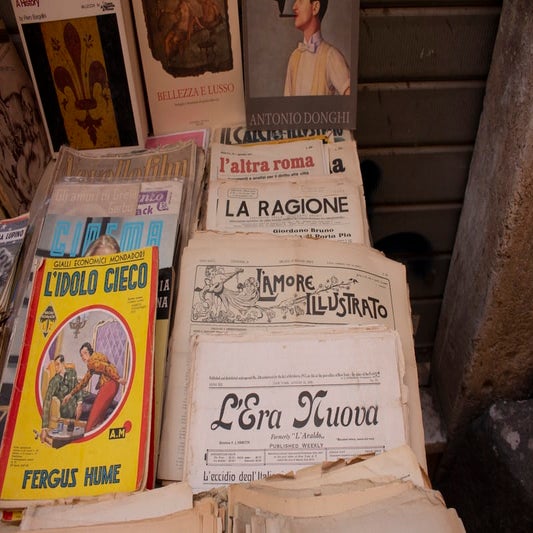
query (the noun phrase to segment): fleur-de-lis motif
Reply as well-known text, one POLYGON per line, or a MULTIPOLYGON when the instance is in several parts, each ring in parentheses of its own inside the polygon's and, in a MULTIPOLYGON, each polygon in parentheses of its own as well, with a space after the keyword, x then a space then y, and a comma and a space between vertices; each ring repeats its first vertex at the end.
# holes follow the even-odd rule
MULTIPOLYGON (((65 109, 69 101, 69 96, 66 90, 70 88, 75 100, 74 104, 77 110, 86 111, 84 120, 76 119, 76 123, 87 132, 94 146, 97 142, 97 130, 102 124, 103 118, 94 116, 90 113, 97 108, 97 101, 95 97, 95 89, 97 85, 101 85, 102 91, 108 87, 107 73, 103 64, 97 60, 92 61, 87 66, 87 51, 94 46, 94 40, 92 35, 88 34, 83 37, 83 43, 77 30, 73 24, 69 22, 65 26, 63 33, 63 40, 70 59, 68 60, 60 42, 56 39, 52 39, 52 49, 59 54, 65 55, 64 65, 56 67, 53 73, 54 81, 58 90, 65 96, 61 104, 65 109), (68 66, 73 67, 73 71, 69 70, 68 66)), ((108 98, 104 91, 106 102, 108 98)))

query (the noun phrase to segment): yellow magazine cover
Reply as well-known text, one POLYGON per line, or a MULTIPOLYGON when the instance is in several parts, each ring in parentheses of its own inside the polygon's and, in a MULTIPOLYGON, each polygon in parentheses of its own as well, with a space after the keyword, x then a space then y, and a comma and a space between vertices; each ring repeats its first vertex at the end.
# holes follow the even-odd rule
POLYGON ((81 497, 140 490, 144 487, 147 469, 152 407, 153 350, 158 268, 158 250, 155 246, 116 254, 65 259, 44 259, 36 274, 25 333, 25 342, 16 376, 12 402, 0 451, 0 500, 4 507, 15 502, 81 497))

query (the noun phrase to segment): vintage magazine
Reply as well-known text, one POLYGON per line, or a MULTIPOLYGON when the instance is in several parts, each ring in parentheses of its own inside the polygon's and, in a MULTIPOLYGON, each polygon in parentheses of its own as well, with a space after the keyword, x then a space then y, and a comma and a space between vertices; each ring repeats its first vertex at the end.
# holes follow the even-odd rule
POLYGON ((199 231, 184 250, 181 264, 176 313, 182 319, 174 322, 169 349, 169 375, 164 412, 159 473, 160 479, 181 479, 187 398, 186 391, 190 359, 189 340, 191 335, 205 333, 221 335, 234 332, 257 334, 264 330, 308 325, 381 324, 399 331, 405 360, 405 383, 409 390, 409 440, 421 463, 425 466, 425 453, 410 307, 405 269, 401 263, 388 259, 380 252, 364 245, 326 240, 280 238, 261 234, 235 234, 229 235, 199 231))
POLYGON ((145 145, 146 148, 153 148, 170 144, 192 140, 201 148, 206 152, 209 147, 211 129, 207 128, 200 129, 190 130, 167 134, 159 135, 152 135, 147 138, 145 145))
POLYGON ((144 146, 148 124, 142 84, 142 76, 138 60, 131 7, 129 0, 115 0, 111 2, 84 2, 80 0, 42 0, 36 2, 12 0, 13 8, 46 128, 51 151, 56 155, 63 144, 76 149, 130 149, 144 146))
POLYGON ((210 182, 208 191, 206 229, 227 232, 252 232, 267 233, 279 236, 293 236, 339 240, 369 244, 366 213, 362 208, 364 204, 363 189, 356 179, 346 175, 312 176, 260 181, 256 180, 244 180, 220 179, 210 182))
POLYGON ((0 211, 4 210, 8 218, 14 217, 28 211, 36 189, 51 155, 42 119, 31 78, 27 72, 14 44, 9 37, 2 20, 0 19, 0 118, 1 122, 0 133, 0 211))
POLYGON ((155 336, 154 377, 154 444, 156 456, 158 451, 168 341, 174 301, 177 252, 181 216, 183 179, 148 182, 101 184, 57 183, 52 191, 36 254, 40 257, 79 257, 129 251, 148 246, 157 246, 159 250, 159 263, 155 336))
MULTIPOLYGON (((35 200, 31 205, 30 220, 32 230, 20 277, 20 284, 24 289, 16 298, 13 316, 13 329, 7 352, 7 358, 15 365, 21 351, 29 294, 31 287, 35 257, 40 237, 40 232, 49 204, 53 189, 56 185, 66 182, 70 184, 77 179, 80 185, 89 184, 107 185, 113 187, 113 183, 121 183, 124 187, 124 181, 128 180, 134 184, 134 194, 119 198, 112 196, 104 200, 100 195, 98 202, 99 208, 111 205, 116 212, 123 212, 126 199, 133 200, 133 205, 127 207, 127 213, 136 213, 138 201, 138 186, 142 181, 147 188, 147 182, 177 178, 183 180, 184 209, 180 216, 182 233, 187 235, 191 210, 186 208, 193 205, 192 194, 198 166, 203 176, 203 156, 195 143, 191 141, 186 143, 179 143, 153 149, 145 149, 126 152, 100 154, 92 150, 76 150, 66 146, 61 146, 57 159, 49 164, 39 186, 35 200)), ((69 211, 79 205, 73 199, 68 207, 69 211)), ((2 385, 10 386, 2 376, 2 385)), ((59 209, 68 210, 60 204, 59 209)))
POLYGON ((244 123, 245 119, 241 48, 238 2, 231 0, 166 0, 155 2, 148 0, 132 0, 140 53, 154 135, 173 133, 178 131, 244 123))
POLYGON ((334 128, 314 129, 308 128, 294 129, 264 130, 250 129, 243 125, 237 126, 215 128, 212 133, 212 142, 224 144, 248 144, 267 143, 274 144, 296 140, 301 140, 317 138, 324 142, 331 143, 348 140, 353 140, 353 136, 350 130, 346 130, 334 128))
POLYGON ((156 148, 132 151, 124 154, 114 153, 103 155, 92 152, 75 150, 62 146, 55 166, 53 183, 64 181, 72 181, 72 177, 81 178, 80 182, 110 183, 123 181, 127 179, 134 181, 152 181, 180 177, 184 179, 184 197, 181 234, 187 239, 195 225, 200 207, 200 193, 204 176, 205 162, 205 154, 192 139, 188 141, 161 146, 156 148))
POLYGON ((104 183, 127 179, 141 181, 154 181, 177 177, 193 180, 196 171, 197 145, 192 141, 187 141, 144 150, 135 150, 125 153, 109 153, 104 155, 90 151, 82 151, 63 146, 58 156, 54 171, 54 182, 63 181, 74 176, 82 178, 88 182, 104 183))
POLYGON ((313 128, 333 128, 356 130, 356 122, 359 0, 338 0, 333 2, 299 6, 293 2, 256 2, 252 0, 242 0, 243 22, 243 49, 245 90, 246 124, 249 129, 266 130, 313 128))
POLYGON ((402 391, 403 369, 403 355, 397 331, 378 326, 363 328, 304 328, 299 332, 262 334, 241 338, 199 335, 193 338, 189 404, 184 477, 195 493, 232 483, 251 482, 278 473, 285 473, 306 466, 371 453, 378 453, 407 443, 406 392, 402 391))
POLYGON ((11 312, 12 296, 14 285, 16 281, 15 277, 18 271, 19 258, 23 245, 29 221, 29 213, 25 213, 15 218, 0 220, 0 321, 4 321, 11 312))
POLYGON ((0 499, 3 506, 20 506, 22 502, 70 498, 140 490, 144 487, 148 463, 151 417, 153 350, 157 278, 157 247, 151 247, 106 256, 65 259, 45 259, 37 271, 32 293, 22 353, 0 454, 0 499))

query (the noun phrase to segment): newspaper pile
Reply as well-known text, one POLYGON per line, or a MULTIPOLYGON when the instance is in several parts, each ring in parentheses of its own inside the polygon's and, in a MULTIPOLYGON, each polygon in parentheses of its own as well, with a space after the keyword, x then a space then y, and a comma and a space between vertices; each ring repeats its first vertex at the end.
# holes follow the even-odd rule
MULTIPOLYGON (((217 336, 220 342, 210 345, 214 354, 231 336, 236 362, 218 375, 223 379, 234 378, 246 382, 245 376, 254 375, 254 367, 268 362, 271 371, 264 367, 264 375, 272 375, 281 364, 278 359, 283 342, 280 338, 270 357, 258 355, 265 335, 297 334, 306 328, 330 328, 323 336, 333 344, 338 334, 337 327, 381 325, 399 334, 403 372, 394 371, 408 391, 405 419, 405 442, 414 448, 421 464, 425 467, 425 453, 409 300, 404 266, 370 247, 361 177, 355 141, 344 139, 332 143, 314 138, 277 142, 234 144, 217 143, 215 134, 209 157, 205 210, 181 257, 176 316, 169 349, 169 364, 158 476, 162 480, 188 480, 188 472, 195 471, 208 476, 210 464, 227 465, 226 477, 217 480, 234 482, 247 475, 240 467, 238 458, 228 462, 227 458, 237 440, 243 440, 241 451, 250 446, 249 439, 215 438, 210 444, 220 455, 196 453, 194 462, 186 453, 198 444, 191 431, 191 420, 200 421, 205 435, 212 420, 197 411, 200 386, 192 370, 195 349, 191 343, 192 337, 217 336), (242 344, 245 338, 255 343, 253 349, 242 344)), ((207 370, 202 385, 205 395, 216 376, 207 370)), ((303 464, 286 455, 284 467, 287 471, 303 464)), ((303 379, 301 365, 296 364, 293 373, 303 379)), ((267 431, 262 439, 273 439, 280 436, 267 431)), ((288 356, 282 374, 289 374, 290 360, 288 356)), ((253 461, 236 453, 241 461, 253 461)), ((274 388, 278 385, 269 381, 268 386, 274 388)), ((350 332, 355 337, 361 332, 350 332)))
POLYGON ((52 506, 30 507, 25 513, 19 530, 75 533, 88 526, 96 533, 142 533, 148 529, 155 532, 186 531, 193 533, 296 532, 313 532, 334 531, 340 533, 360 531, 415 533, 464 533, 465 529, 455 510, 447 507, 439 492, 431 489, 411 449, 407 446, 401 446, 377 455, 364 456, 328 463, 322 463, 292 472, 286 476, 274 476, 250 483, 238 483, 193 497, 191 489, 186 482, 178 482, 150 491, 124 496, 117 495, 111 499, 52 506))

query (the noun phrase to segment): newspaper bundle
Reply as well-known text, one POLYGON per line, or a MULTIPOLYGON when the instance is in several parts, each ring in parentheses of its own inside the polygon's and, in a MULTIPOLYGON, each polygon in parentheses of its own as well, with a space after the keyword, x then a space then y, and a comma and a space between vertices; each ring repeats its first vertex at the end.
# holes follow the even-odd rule
POLYGON ((193 533, 257 533, 290 531, 350 533, 356 531, 419 533, 464 533, 465 529, 454 508, 447 508, 440 493, 429 486, 411 449, 404 445, 378 455, 365 456, 319 464, 300 469, 285 476, 277 475, 249 483, 238 483, 200 495, 193 500, 189 485, 183 482, 175 483, 150 491, 123 496, 118 495, 101 501, 72 503, 61 506, 44 506, 29 508, 24 514, 20 528, 24 531, 48 531, 52 533, 79 533, 89 527, 96 533, 130 533, 187 531, 193 533))
POLYGON ((198 334, 223 335, 227 333, 258 334, 262 331, 288 327, 353 324, 382 324, 399 332, 405 359, 405 383, 409 390, 408 440, 419 458, 421 464, 425 466, 425 453, 409 300, 404 266, 368 246, 325 240, 279 238, 257 234, 219 234, 212 232, 198 232, 183 252, 176 312, 180 319, 174 323, 169 349, 169 374, 164 412, 159 473, 161 479, 182 479, 187 410, 188 374, 190 370, 190 336, 198 334))
POLYGON ((268 233, 279 236, 294 236, 331 239, 369 244, 369 237, 362 181, 355 142, 347 141, 324 143, 314 138, 278 144, 226 145, 214 142, 211 150, 205 222, 200 225, 204 229, 229 232, 253 232, 268 233))

